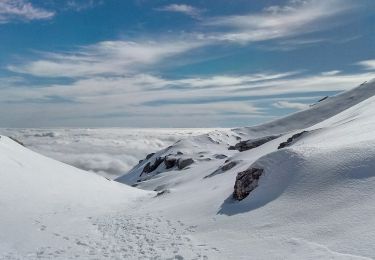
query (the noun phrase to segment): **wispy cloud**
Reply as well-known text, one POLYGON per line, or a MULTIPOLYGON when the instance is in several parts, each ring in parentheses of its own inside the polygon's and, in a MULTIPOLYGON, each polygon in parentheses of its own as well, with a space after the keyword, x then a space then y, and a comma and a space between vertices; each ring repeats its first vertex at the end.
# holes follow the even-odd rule
POLYGON ((357 65, 359 65, 363 67, 368 70, 375 70, 375 59, 371 60, 367 60, 358 62, 357 65))
POLYGON ((342 72, 339 70, 331 70, 333 71, 328 71, 320 73, 324 76, 333 76, 338 74, 342 72))
POLYGON ((41 8, 36 7, 31 3, 27 1, 23 0, 0 0, 0 23, 7 23, 16 20, 21 20, 26 21, 46 19, 53 17, 55 13, 41 8))
POLYGON ((83 1, 72 0, 68 0, 65 6, 65 9, 69 10, 73 10, 78 12, 81 11, 88 9, 93 8, 99 5, 101 5, 105 2, 102 0, 86 0, 82 2, 83 1))
POLYGON ((18 65, 9 65, 8 69, 14 72, 28 74, 43 77, 85 77, 97 75, 124 75, 139 70, 142 66, 155 64, 165 59, 185 52, 199 46, 199 43, 186 41, 160 42, 150 41, 140 42, 118 41, 107 41, 88 46, 83 47, 73 52, 67 53, 44 53, 41 59, 18 65))
POLYGON ((375 73, 371 72, 351 74, 343 73, 325 76, 320 73, 315 75, 295 74, 295 72, 287 73, 267 73, 248 75, 219 75, 196 78, 169 79, 149 74, 140 74, 125 76, 99 76, 80 79, 70 84, 57 84, 40 87, 22 87, 22 83, 9 82, 8 87, 0 89, 0 107, 5 106, 13 111, 12 115, 19 120, 42 112, 43 118, 48 123, 58 122, 67 124, 76 118, 79 125, 78 118, 95 122, 100 125, 109 122, 111 118, 117 118, 125 125, 142 121, 143 126, 151 126, 156 123, 165 126, 186 126, 186 117, 196 120, 206 126, 224 125, 216 122, 232 122, 233 117, 261 118, 272 117, 273 114, 261 108, 266 104, 298 110, 304 108, 299 101, 290 101, 294 98, 315 96, 319 93, 330 92, 336 92, 350 89, 365 81, 375 77, 375 73), (49 102, 55 100, 60 100, 65 102, 49 102), (69 107, 65 104, 69 100, 69 107))
POLYGON ((262 41, 289 37, 306 34, 312 32, 329 28, 330 26, 327 22, 332 18, 350 10, 353 6, 349 1, 345 1, 333 0, 291 0, 288 4, 281 6, 271 6, 267 8, 261 13, 242 15, 225 16, 212 18, 205 21, 205 25, 222 29, 221 33, 212 33, 204 37, 214 40, 227 41, 244 43, 262 41))
POLYGON ((195 18, 199 17, 202 11, 199 9, 190 5, 184 4, 172 4, 165 6, 155 9, 159 11, 175 12, 184 14, 195 18))

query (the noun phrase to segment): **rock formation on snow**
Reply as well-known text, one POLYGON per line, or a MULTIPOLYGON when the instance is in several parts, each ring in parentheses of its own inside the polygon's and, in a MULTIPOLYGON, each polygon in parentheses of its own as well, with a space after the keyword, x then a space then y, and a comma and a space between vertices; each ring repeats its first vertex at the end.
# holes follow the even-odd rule
POLYGON ((247 197, 258 185, 259 179, 263 173, 264 171, 263 169, 255 168, 250 168, 246 170, 241 172, 237 175, 234 187, 233 198, 240 201, 247 197))

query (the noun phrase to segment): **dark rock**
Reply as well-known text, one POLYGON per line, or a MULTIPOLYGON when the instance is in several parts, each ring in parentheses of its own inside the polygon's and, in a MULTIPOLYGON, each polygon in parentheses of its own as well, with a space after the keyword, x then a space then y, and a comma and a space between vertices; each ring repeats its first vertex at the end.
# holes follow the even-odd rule
POLYGON ((170 169, 172 168, 176 165, 177 161, 177 159, 176 158, 166 157, 165 156, 164 163, 166 167, 166 169, 170 169))
POLYGON ((150 159, 154 154, 155 156, 155 153, 151 153, 146 156, 146 160, 150 159))
POLYGON ((210 174, 204 177, 204 179, 207 178, 209 178, 219 174, 221 174, 231 169, 238 164, 237 163, 236 161, 232 161, 230 162, 229 162, 223 165, 216 170, 210 174))
POLYGON ((227 156, 223 154, 216 154, 215 153, 214 158, 219 159, 223 159, 227 158, 227 156))
POLYGON ((183 154, 180 150, 179 152, 178 150, 177 155, 183 155, 183 154))
POLYGON ((281 136, 279 135, 275 135, 277 136, 268 136, 256 139, 252 139, 244 141, 242 141, 234 145, 229 147, 228 150, 237 150, 241 152, 248 150, 253 149, 262 145, 279 137, 281 136))
POLYGON ((303 135, 309 132, 307 131, 303 131, 299 133, 293 135, 292 137, 288 138, 286 142, 283 142, 279 144, 278 149, 280 149, 290 146, 292 143, 303 135))
POLYGON ((189 166, 194 163, 194 160, 192 158, 188 158, 186 159, 179 159, 177 163, 178 169, 181 170, 189 166))
POLYGON ((156 159, 152 165, 151 162, 148 162, 143 169, 142 173, 141 174, 141 175, 145 173, 150 173, 157 169, 159 166, 164 160, 164 158, 159 157, 157 158, 156 159))
POLYGON ((233 196, 234 199, 240 201, 247 197, 258 185, 259 179, 261 175, 262 175, 264 171, 263 169, 255 168, 250 168, 242 172, 239 172, 236 178, 234 189, 233 196))
POLYGON ((329 96, 326 96, 321 99, 317 101, 320 102, 321 102, 329 98, 329 96))

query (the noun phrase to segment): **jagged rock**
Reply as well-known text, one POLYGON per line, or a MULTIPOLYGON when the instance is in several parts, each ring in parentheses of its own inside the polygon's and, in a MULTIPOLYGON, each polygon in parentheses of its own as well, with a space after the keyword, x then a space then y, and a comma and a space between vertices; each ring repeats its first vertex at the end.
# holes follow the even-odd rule
POLYGON ((247 197, 258 185, 259 179, 261 175, 262 175, 264 171, 263 169, 255 168, 250 168, 242 172, 239 172, 236 178, 233 195, 233 198, 240 201, 247 197))
POLYGON ((279 144, 278 149, 280 149, 290 146, 295 140, 299 138, 303 135, 309 132, 307 131, 303 131, 299 133, 293 135, 292 137, 288 138, 286 142, 283 142, 279 144))
POLYGON ((204 177, 205 180, 205 178, 209 178, 211 177, 225 172, 231 169, 238 164, 237 163, 236 161, 232 161, 230 162, 229 162, 223 165, 216 170, 210 174, 204 177))
POLYGON ((179 152, 178 150, 177 155, 183 155, 183 154, 180 150, 179 152))
POLYGON ((164 160, 164 158, 158 157, 152 165, 151 162, 148 162, 143 169, 142 173, 141 174, 141 175, 145 173, 150 173, 157 169, 159 166, 164 160))
POLYGON ((177 161, 177 159, 176 158, 166 157, 165 156, 164 163, 166 167, 166 169, 170 169, 172 168, 176 165, 177 161))
POLYGON ((229 147, 228 150, 237 150, 241 152, 255 148, 260 146, 281 136, 279 135, 275 135, 277 136, 268 136, 256 139, 252 139, 244 141, 242 141, 234 145, 229 147))
POLYGON ((188 158, 186 159, 179 159, 177 163, 178 169, 181 170, 189 166, 194 163, 194 160, 192 158, 188 158))

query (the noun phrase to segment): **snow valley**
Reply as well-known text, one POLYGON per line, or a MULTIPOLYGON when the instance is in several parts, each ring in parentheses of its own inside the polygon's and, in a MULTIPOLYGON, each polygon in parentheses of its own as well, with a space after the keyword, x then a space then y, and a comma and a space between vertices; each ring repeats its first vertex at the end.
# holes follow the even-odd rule
POLYGON ((179 141, 162 144, 163 148, 157 152, 154 146, 148 155, 129 171, 114 181, 37 154, 5 136, 0 137, 0 259, 290 259, 373 259, 375 255, 375 223, 372 217, 375 213, 375 174, 375 81, 370 81, 351 90, 326 99, 301 112, 258 126, 233 129, 219 129, 198 135, 189 132, 179 141))

